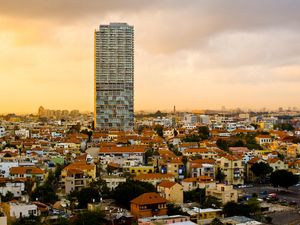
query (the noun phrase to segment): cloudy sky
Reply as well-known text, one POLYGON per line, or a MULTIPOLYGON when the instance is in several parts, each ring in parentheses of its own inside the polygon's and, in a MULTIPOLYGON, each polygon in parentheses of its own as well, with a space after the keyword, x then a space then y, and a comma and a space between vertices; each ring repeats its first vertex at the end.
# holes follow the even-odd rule
POLYGON ((112 22, 126 22, 135 27, 135 110, 172 109, 173 105, 182 110, 191 109, 220 109, 223 105, 229 108, 273 108, 293 106, 300 107, 300 0, 253 0, 249 1, 235 0, 90 0, 53 0, 49 1, 33 0, 20 1, 16 0, 0 0, 0 113, 14 112, 21 113, 36 112, 40 105, 52 109, 66 109, 93 110, 93 40, 94 30, 101 24, 112 22))

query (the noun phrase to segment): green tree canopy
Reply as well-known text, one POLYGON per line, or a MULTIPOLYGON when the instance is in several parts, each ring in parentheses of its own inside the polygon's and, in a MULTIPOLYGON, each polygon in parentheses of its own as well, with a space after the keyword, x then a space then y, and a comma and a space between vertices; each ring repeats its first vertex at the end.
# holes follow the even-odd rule
POLYGON ((78 208, 82 209, 87 208, 87 205, 88 203, 97 202, 100 200, 100 195, 99 190, 96 189, 92 187, 87 187, 89 188, 84 188, 77 192, 76 191, 71 193, 70 195, 73 197, 77 198, 79 205, 78 203, 78 208))
POLYGON ((222 172, 220 168, 218 168, 216 172, 216 176, 215 177, 218 182, 221 183, 225 180, 226 175, 222 172))
POLYGON ((293 185, 298 183, 298 177, 291 172, 290 172, 286 170, 277 170, 272 173, 270 179, 271 184, 275 187, 282 187, 287 188, 293 185))
POLYGON ((228 151, 229 150, 229 146, 227 141, 222 139, 218 139, 216 143, 217 146, 221 149, 225 151, 228 151))
POLYGON ((142 194, 144 193, 151 192, 156 192, 156 188, 151 184, 146 182, 137 181, 129 180, 125 182, 120 184, 119 184, 113 192, 112 195, 118 204, 127 208, 130 208, 130 201, 142 194))
POLYGON ((266 175, 270 174, 273 170, 273 168, 267 163, 261 162, 257 163, 257 162, 252 165, 251 170, 254 174, 255 176, 261 178, 259 179, 263 179, 267 176, 266 175))
POLYGON ((210 134, 209 129, 207 126, 200 126, 198 129, 198 133, 201 140, 205 140, 208 139, 210 134))

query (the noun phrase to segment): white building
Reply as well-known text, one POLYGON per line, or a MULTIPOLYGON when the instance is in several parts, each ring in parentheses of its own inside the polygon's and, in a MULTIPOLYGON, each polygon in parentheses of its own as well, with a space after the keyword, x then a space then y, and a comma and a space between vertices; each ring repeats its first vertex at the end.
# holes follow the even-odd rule
POLYGON ((19 165, 19 163, 17 162, 0 162, 0 177, 9 177, 10 173, 10 168, 14 167, 18 167, 19 165))
POLYGON ((39 216, 40 214, 36 205, 31 203, 26 203, 14 202, 10 202, 9 205, 10 213, 10 217, 13 217, 17 219, 21 217, 28 217, 31 215, 35 216, 39 216))
POLYGON ((20 197, 22 196, 22 192, 25 191, 25 186, 24 182, 11 180, 7 179, 0 178, 0 193, 4 196, 9 192, 13 193, 14 195, 14 197, 20 197))
POLYGON ((21 130, 16 130, 15 133, 15 135, 21 138, 29 138, 30 136, 30 131, 26 129, 19 129, 21 130))
POLYGON ((203 124, 210 124, 210 119, 208 115, 200 115, 200 122, 203 124))
POLYGON ((132 166, 136 166, 144 164, 145 156, 145 147, 143 146, 134 146, 126 147, 128 146, 125 146, 121 147, 104 147, 100 148, 98 155, 100 160, 103 165, 107 165, 109 163, 115 163, 123 167, 128 168, 132 166))
POLYGON ((192 114, 185 114, 183 120, 184 124, 187 125, 195 125, 198 121, 198 119, 196 115, 192 114))
POLYGON ((0 127, 0 138, 4 137, 6 132, 4 127, 0 127))

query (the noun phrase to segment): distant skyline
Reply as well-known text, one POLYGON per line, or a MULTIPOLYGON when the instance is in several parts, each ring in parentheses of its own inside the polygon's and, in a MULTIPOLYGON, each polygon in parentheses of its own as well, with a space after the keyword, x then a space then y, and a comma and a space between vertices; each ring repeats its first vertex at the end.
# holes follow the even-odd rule
POLYGON ((13 0, 0 2, 0 79, 1 83, 0 94, 0 113, 37 113, 38 107, 42 105, 51 109, 78 109, 82 111, 93 111, 94 44, 93 35, 96 26, 113 22, 125 22, 135 27, 135 107, 136 111, 172 110, 175 104, 178 111, 200 109, 220 109, 224 105, 228 108, 243 108, 260 109, 264 107, 271 109, 294 107, 300 108, 299 98, 300 94, 300 0, 257 0, 247 1, 225 0, 186 0, 126 0, 105 1, 93 0, 86 1, 76 0, 61 0, 43 1, 35 0, 21 1, 13 0))

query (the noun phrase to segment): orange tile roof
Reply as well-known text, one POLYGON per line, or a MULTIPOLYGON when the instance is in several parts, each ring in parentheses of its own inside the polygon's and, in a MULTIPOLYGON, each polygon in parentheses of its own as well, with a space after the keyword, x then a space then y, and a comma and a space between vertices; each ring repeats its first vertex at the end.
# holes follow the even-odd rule
POLYGON ((178 183, 166 180, 163 180, 158 186, 166 188, 170 188, 177 184, 178 183))
POLYGON ((163 198, 158 194, 154 192, 148 192, 150 193, 145 193, 132 200, 131 203, 139 205, 159 204, 163 204, 167 202, 168 201, 164 198, 163 198))
POLYGON ((70 169, 88 170, 91 170, 95 169, 95 165, 93 164, 87 164, 84 162, 78 161, 80 162, 75 162, 71 164, 70 164, 63 169, 67 171, 70 169))
POLYGON ((260 160, 262 160, 258 157, 254 157, 248 161, 248 164, 253 164, 259 161, 260 160))
POLYGON ((67 175, 70 176, 76 174, 83 174, 84 172, 83 171, 79 169, 74 169, 76 168, 72 169, 74 168, 70 169, 67 170, 67 175))
POLYGON ((271 136, 269 135, 265 135, 259 134, 261 135, 257 135, 256 138, 271 138, 271 136))
POLYGON ((223 156, 223 157, 231 161, 233 161, 240 160, 236 157, 231 155, 227 155, 223 156))
POLYGON ((186 178, 181 181, 183 182, 196 182, 197 180, 197 178, 196 177, 192 177, 190 178, 186 178))
POLYGON ((45 172, 45 171, 39 168, 35 167, 13 167, 11 168, 10 169, 10 173, 13 174, 44 174, 45 172))
POLYGON ((275 163, 281 159, 277 158, 268 158, 267 162, 270 163, 275 163))
POLYGON ((175 178, 174 175, 168 174, 152 173, 150 174, 141 174, 137 176, 134 177, 134 180, 156 180, 154 179, 159 180, 170 179, 175 178))
POLYGON ((146 151, 146 147, 144 146, 124 146, 120 147, 100 147, 99 152, 100 153, 144 153, 146 151))
POLYGON ((205 164, 203 163, 208 164, 215 164, 216 160, 214 159, 197 159, 190 161, 193 163, 198 163, 205 164))

